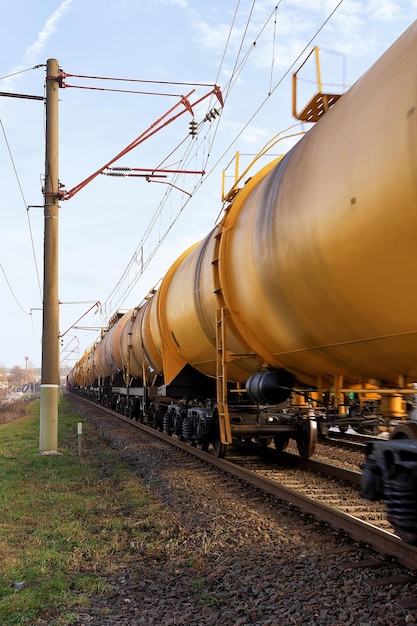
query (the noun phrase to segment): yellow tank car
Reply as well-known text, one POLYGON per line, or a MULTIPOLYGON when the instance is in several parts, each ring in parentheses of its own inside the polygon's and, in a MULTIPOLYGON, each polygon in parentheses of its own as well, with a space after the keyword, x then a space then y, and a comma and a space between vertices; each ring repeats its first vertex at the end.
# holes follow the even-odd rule
POLYGON ((195 444, 213 443, 214 453, 223 456, 234 438, 255 440, 282 450, 293 436, 303 457, 314 453, 318 421, 345 429, 350 425, 403 423, 415 410, 417 371, 417 292, 415 288, 417 215, 417 21, 344 95, 340 96, 287 155, 270 163, 231 194, 222 220, 207 237, 180 256, 164 277, 158 290, 109 332, 106 350, 106 336, 87 360, 88 380, 98 371, 97 387, 118 398, 125 393, 127 410, 135 393, 139 419, 147 417, 156 425, 195 444))

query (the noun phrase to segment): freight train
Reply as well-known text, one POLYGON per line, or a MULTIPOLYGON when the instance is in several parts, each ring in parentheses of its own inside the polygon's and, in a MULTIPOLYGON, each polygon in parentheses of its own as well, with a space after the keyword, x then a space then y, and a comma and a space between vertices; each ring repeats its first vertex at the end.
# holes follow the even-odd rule
POLYGON ((148 294, 141 305, 123 314, 117 312, 100 338, 73 368, 67 380, 70 388, 205 449, 211 446, 215 455, 223 457, 233 440, 247 440, 284 450, 290 438, 295 440, 301 457, 312 456, 319 431, 333 424, 365 429, 371 424, 395 426, 400 437, 415 437, 416 427, 413 420, 417 384, 417 153, 417 25, 416 21, 353 86, 340 97, 318 92, 303 111, 314 124, 285 156, 276 159, 227 194, 222 218, 204 239, 183 253, 172 265, 157 288, 148 294))

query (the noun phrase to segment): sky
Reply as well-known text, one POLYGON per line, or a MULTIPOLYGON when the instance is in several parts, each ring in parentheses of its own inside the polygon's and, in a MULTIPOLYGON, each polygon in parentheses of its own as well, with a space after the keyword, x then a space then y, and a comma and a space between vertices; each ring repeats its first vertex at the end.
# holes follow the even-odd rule
MULTIPOLYGON (((301 0, 79 0, 0 0, 2 28, 0 43, 0 93, 45 96, 46 60, 57 58, 65 86, 59 90, 59 180, 68 197, 59 203, 59 278, 61 365, 71 367, 100 335, 100 330, 116 311, 137 307, 183 251, 209 233, 222 213, 222 171, 226 190, 233 185, 235 154, 239 151, 241 172, 270 139, 279 133, 282 138, 254 167, 253 174, 269 160, 288 151, 312 125, 299 123, 292 117, 291 78, 315 45, 320 47, 323 90, 343 94, 417 18, 417 0, 319 0, 311 4, 301 0), (176 170, 157 177, 105 175, 103 167, 142 136, 133 149, 113 162, 111 167, 176 170), (75 194, 69 193, 94 173, 101 172, 75 194), (190 135, 190 121, 196 122, 196 135, 190 135)), ((0 366, 41 367, 44 220, 42 191, 45 166, 45 103, 40 100, 0 96, 0 366)), ((310 59, 300 73, 298 104, 304 104, 314 93, 315 68, 310 59)))

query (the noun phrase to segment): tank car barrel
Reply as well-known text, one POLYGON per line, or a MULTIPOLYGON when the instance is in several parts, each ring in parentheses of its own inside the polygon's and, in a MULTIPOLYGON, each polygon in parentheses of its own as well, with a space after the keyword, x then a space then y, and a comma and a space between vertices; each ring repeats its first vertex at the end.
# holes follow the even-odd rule
POLYGON ((77 364, 68 379, 80 386, 96 386, 101 397, 128 395, 123 407, 129 407, 133 386, 141 389, 137 396, 142 412, 150 414, 159 426, 173 422, 177 433, 184 431, 193 442, 214 437, 222 454, 232 435, 262 438, 273 436, 278 450, 293 433, 302 455, 311 455, 316 440, 316 417, 323 410, 343 418, 343 427, 358 414, 378 424, 382 406, 388 419, 401 419, 415 400, 414 387, 417 380, 417 290, 413 288, 417 267, 415 235, 417 231, 417 21, 391 47, 322 117, 286 155, 271 162, 232 194, 224 217, 203 240, 183 253, 168 270, 159 287, 142 306, 124 315, 77 364), (228 405, 252 401, 253 409, 230 413, 228 405), (185 398, 203 410, 187 414, 185 398))
POLYGON ((416 272, 415 234, 417 230, 417 187, 416 180, 417 146, 417 66, 415 62, 417 27, 416 22, 252 190, 248 197, 236 198, 226 217, 220 251, 220 272, 226 303, 243 338, 271 366, 291 370, 301 381, 314 383, 318 375, 344 375, 346 379, 377 378, 396 385, 400 374, 412 379, 417 376, 417 329, 415 319, 417 292, 411 288, 416 272))

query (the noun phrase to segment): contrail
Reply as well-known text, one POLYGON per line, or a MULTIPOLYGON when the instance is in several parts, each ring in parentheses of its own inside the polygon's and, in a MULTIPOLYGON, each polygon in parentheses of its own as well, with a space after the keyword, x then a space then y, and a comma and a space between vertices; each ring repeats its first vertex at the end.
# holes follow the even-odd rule
POLYGON ((39 33, 35 42, 27 47, 24 56, 24 61, 26 65, 36 61, 40 52, 45 46, 50 37, 56 32, 58 23, 62 17, 68 10, 73 2, 73 0, 64 0, 60 5, 47 20, 43 29, 39 33))
POLYGON ((35 42, 29 45, 25 50, 22 63, 13 67, 10 71, 7 76, 0 77, 6 81, 2 84, 2 88, 7 86, 10 89, 14 80, 16 80, 18 74, 27 70, 29 66, 35 63, 39 60, 39 55, 51 37, 57 30, 58 23, 65 13, 68 11, 74 0, 63 0, 59 6, 47 20, 43 28, 39 33, 35 42))

